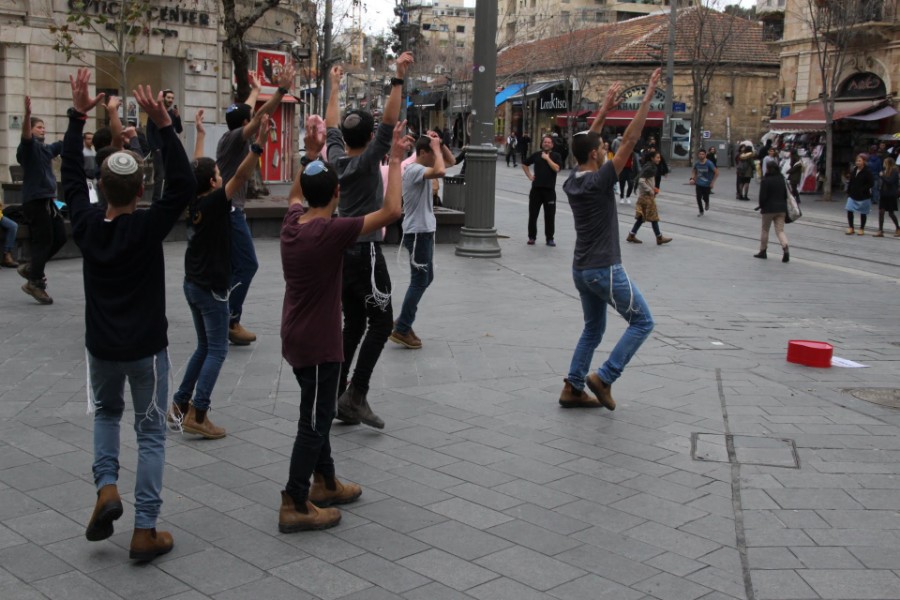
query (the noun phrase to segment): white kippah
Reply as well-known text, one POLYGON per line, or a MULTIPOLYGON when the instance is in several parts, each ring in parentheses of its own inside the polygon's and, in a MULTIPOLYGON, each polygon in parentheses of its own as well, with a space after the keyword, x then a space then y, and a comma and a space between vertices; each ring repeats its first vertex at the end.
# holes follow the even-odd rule
POLYGON ((133 156, 125 152, 116 152, 109 157, 106 162, 108 169, 113 173, 120 175, 129 175, 138 171, 139 167, 138 163, 133 156))

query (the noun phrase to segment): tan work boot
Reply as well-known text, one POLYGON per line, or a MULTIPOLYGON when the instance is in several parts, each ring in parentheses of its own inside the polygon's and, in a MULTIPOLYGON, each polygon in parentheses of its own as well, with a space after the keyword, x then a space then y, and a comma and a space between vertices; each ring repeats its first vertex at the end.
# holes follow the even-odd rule
POLYGON ((627 242, 636 243, 641 245, 642 241, 638 239, 634 233, 629 233, 626 239, 627 242))
POLYGON ((21 288, 26 294, 30 295, 41 304, 46 305, 52 304, 53 300, 46 291, 44 284, 40 282, 29 280, 21 288))
POLYGON ((206 439, 219 439, 226 436, 226 431, 222 428, 214 425, 208 417, 208 409, 198 410, 191 404, 182 422, 182 428, 184 432, 200 435, 206 439))
POLYGON ((281 491, 282 500, 279 512, 279 523, 278 528, 281 533, 292 533, 300 531, 326 529, 337 525, 341 519, 341 514, 339 510, 334 508, 319 508, 308 500, 303 511, 298 510, 293 499, 286 491, 281 491))
POLYGON ((658 235, 656 239, 658 245, 662 245, 668 243, 672 241, 672 238, 667 237, 662 235, 658 235))
POLYGON ((100 488, 97 492, 97 502, 85 533, 86 537, 89 541, 99 541, 104 540, 112 536, 114 532, 113 522, 121 517, 123 513, 123 505, 115 484, 109 484, 100 488))
POLYGON ((583 390, 578 390, 573 387, 567 379, 564 379, 564 386, 559 399, 559 404, 565 408, 598 408, 602 406, 598 400, 583 390))
POLYGON ((327 481, 325 477, 319 473, 313 473, 313 483, 310 489, 308 497, 309 501, 319 507, 326 507, 334 505, 348 504, 358 499, 362 493, 361 487, 357 484, 349 482, 346 483, 342 482, 335 477, 331 482, 327 481))
POLYGON ((13 257, 11 252, 3 252, 2 262, 0 263, 3 267, 12 268, 18 268, 19 264, 13 257))
POLYGON ((603 406, 612 411, 616 409, 616 404, 611 395, 611 385, 602 380, 596 373, 590 373, 585 380, 588 388, 597 395, 598 400, 603 406))
POLYGON ((251 332, 247 330, 238 322, 231 325, 230 324, 228 336, 231 343, 235 345, 244 346, 256 341, 257 336, 251 332))
POLYGON ((131 560, 148 561, 152 560, 158 556, 163 555, 171 551, 174 545, 173 536, 168 532, 163 531, 157 532, 156 528, 144 529, 135 528, 131 542, 129 556, 131 560))
POLYGON ((394 329, 390 335, 389 340, 410 349, 422 349, 422 342, 411 331, 405 334, 401 333, 394 329))

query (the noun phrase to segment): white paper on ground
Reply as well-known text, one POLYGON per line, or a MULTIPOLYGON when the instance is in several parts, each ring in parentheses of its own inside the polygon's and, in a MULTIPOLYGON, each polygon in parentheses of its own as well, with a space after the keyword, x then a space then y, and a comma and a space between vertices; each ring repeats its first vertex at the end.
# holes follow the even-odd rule
POLYGON ((832 356, 831 365, 836 367, 853 368, 868 368, 869 366, 846 359, 834 356, 832 356))

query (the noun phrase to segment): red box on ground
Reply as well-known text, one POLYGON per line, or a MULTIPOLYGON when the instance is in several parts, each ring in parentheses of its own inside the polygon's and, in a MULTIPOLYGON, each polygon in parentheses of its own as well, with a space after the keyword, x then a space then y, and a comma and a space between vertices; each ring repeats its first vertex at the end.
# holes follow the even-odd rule
POLYGON ((833 346, 825 342, 806 340, 790 340, 788 345, 787 358, 788 362, 800 364, 811 367, 822 368, 830 368, 833 351, 833 346))

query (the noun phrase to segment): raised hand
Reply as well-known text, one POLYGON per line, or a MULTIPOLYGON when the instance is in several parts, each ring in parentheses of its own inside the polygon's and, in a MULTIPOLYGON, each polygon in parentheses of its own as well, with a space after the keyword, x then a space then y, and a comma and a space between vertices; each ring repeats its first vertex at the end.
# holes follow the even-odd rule
MULTIPOLYGON (((69 76, 72 91, 73 107, 80 113, 85 114, 94 108, 97 104, 103 100, 105 94, 101 93, 96 96, 91 96, 88 89, 88 85, 90 80, 90 70, 86 68, 79 68, 75 77, 69 76)), ((26 100, 29 104, 31 100, 26 100)))
POLYGON ((203 123, 204 109, 200 108, 197 112, 195 118, 195 126, 197 133, 204 134, 205 130, 203 123))
POLYGON ((331 81, 333 85, 338 84, 342 79, 344 72, 341 66, 336 65, 331 68, 330 75, 331 81))
POLYGON ((661 77, 661 68, 657 68, 651 75, 650 79, 648 83, 647 91, 645 95, 645 99, 652 99, 659 81, 661 77))
POLYGON ((393 131, 393 136, 390 154, 391 159, 396 159, 402 161, 414 143, 412 136, 406 134, 407 121, 405 120, 396 124, 393 131))
POLYGON ((118 109, 121 104, 121 98, 117 96, 110 96, 107 101, 104 107, 109 114, 117 113, 118 109))
POLYGON ((623 99, 621 93, 623 88, 621 82, 615 82, 610 87, 605 98, 603 108, 608 111, 613 109, 621 103, 623 99))
POLYGON ((276 82, 278 86, 290 90, 293 86, 296 69, 292 62, 287 62, 283 67, 278 76, 276 82))
POLYGON ((320 126, 323 124, 322 118, 318 115, 313 114, 308 117, 306 121, 306 133, 304 137, 304 142, 306 150, 306 154, 308 158, 318 157, 321 153, 325 145, 326 137, 324 127, 320 126))
POLYGON ((256 143, 261 146, 265 148, 266 139, 268 135, 269 131, 272 126, 272 119, 266 118, 262 120, 257 136, 256 143))
POLYGON ((407 51, 400 55, 396 62, 396 73, 398 78, 405 78, 408 69, 415 61, 411 52, 407 51))
POLYGON ((163 103, 163 95, 161 91, 154 97, 151 87, 148 85, 144 86, 138 85, 133 93, 138 104, 148 115, 153 122, 161 129, 171 125, 172 121, 163 103))
POLYGON ((26 120, 32 113, 31 100, 30 96, 26 95, 24 104, 25 106, 25 110, 26 120))
POLYGON ((251 89, 259 90, 261 87, 258 77, 256 73, 252 71, 248 71, 248 81, 251 89))

